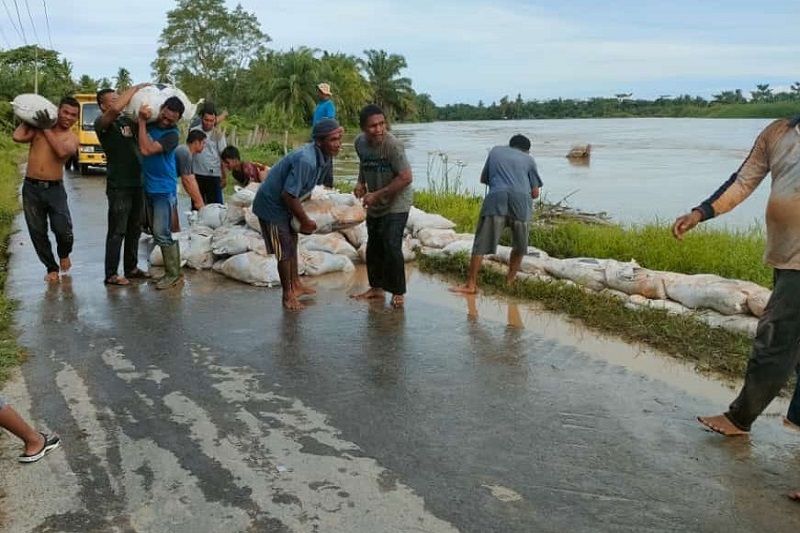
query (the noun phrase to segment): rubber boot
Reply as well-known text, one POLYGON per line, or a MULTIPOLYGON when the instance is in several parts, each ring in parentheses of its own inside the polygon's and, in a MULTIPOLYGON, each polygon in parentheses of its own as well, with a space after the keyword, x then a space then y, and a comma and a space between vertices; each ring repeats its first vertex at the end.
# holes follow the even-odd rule
POLYGON ((164 260, 165 276, 160 279, 156 284, 156 288, 160 290, 169 288, 174 286, 182 280, 180 252, 179 244, 176 242, 168 246, 161 246, 162 255, 164 260))

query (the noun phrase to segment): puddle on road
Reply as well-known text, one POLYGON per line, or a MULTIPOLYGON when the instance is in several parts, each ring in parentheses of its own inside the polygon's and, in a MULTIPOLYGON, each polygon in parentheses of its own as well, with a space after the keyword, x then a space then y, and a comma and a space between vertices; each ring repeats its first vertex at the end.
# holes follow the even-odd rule
MULTIPOLYGON (((738 383, 729 383, 719 378, 699 374, 690 363, 682 361, 642 345, 633 344, 593 331, 563 315, 543 309, 534 302, 523 302, 501 297, 483 295, 471 296, 456 295, 447 290, 447 279, 423 273, 410 264, 407 268, 409 308, 420 301, 462 312, 471 320, 486 321, 505 324, 511 328, 521 328, 531 333, 573 348, 590 357, 620 366, 649 378, 661 381, 692 395, 725 404, 734 398, 738 383)), ((320 291, 336 293, 345 290, 352 292, 367 286, 366 268, 359 266, 354 273, 330 275, 315 279, 313 283, 320 291)), ((779 412, 785 409, 787 402, 777 399, 766 412, 779 412)))

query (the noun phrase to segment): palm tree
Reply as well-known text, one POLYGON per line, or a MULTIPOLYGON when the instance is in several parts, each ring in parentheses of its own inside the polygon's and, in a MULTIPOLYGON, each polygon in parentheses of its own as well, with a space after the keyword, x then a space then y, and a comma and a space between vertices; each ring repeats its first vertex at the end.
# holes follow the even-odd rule
POLYGON ((319 60, 314 56, 318 50, 302 47, 297 50, 293 49, 276 57, 277 63, 276 76, 271 85, 269 95, 274 104, 285 113, 293 124, 297 125, 309 122, 315 105, 316 87, 319 78, 318 73, 318 66, 319 60))
POLYGON ((371 88, 373 101, 381 107, 390 119, 407 111, 413 100, 413 92, 410 78, 400 76, 400 72, 407 67, 407 63, 403 55, 389 54, 384 50, 377 50, 371 49, 363 51, 367 59, 362 64, 371 88))
POLYGON ((164 57, 159 55, 151 64, 152 70, 151 74, 153 78, 154 83, 172 83, 172 74, 169 61, 164 57))
POLYGON ((116 87, 115 87, 118 92, 122 92, 131 87, 133 85, 130 73, 125 67, 119 67, 117 75, 115 78, 116 82, 116 87))

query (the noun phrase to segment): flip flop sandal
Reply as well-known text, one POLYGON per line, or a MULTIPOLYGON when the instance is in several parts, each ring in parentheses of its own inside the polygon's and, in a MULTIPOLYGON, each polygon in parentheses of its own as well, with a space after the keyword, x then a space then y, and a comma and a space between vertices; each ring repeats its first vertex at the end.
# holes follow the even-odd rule
POLYGON ((130 282, 126 278, 115 275, 103 281, 105 285, 126 286, 130 285, 130 282))
POLYGON ((60 446, 60 440, 59 436, 55 434, 51 435, 40 433, 44 439, 44 443, 41 450, 33 454, 23 454, 18 457, 18 461, 21 463, 33 463, 38 461, 51 451, 60 446))

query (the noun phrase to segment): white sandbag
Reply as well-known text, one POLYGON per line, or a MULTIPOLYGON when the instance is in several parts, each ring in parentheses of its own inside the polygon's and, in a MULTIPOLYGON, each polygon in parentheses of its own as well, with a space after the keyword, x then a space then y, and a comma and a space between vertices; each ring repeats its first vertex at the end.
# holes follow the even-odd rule
MULTIPOLYGON (((547 272, 547 263, 550 258, 547 253, 534 247, 528 247, 526 255, 522 259, 520 266, 520 270, 526 273, 540 275, 547 272)), ((495 260, 507 265, 510 261, 512 248, 507 246, 498 246, 497 252, 490 257, 491 260, 495 260)))
POLYGON ((245 223, 244 207, 238 205, 228 204, 225 214, 224 225, 231 226, 240 225, 245 223))
POLYGON ((747 315, 726 315, 711 311, 705 311, 694 315, 698 319, 712 327, 725 329, 731 331, 745 334, 752 338, 755 337, 758 323, 758 318, 747 315))
MULTIPOLYGON (((352 202, 347 198, 355 196, 338 194, 330 195, 320 199, 303 201, 302 205, 308 217, 314 221, 317 226, 315 233, 329 233, 358 225, 366 220, 366 210, 357 202, 352 202)), ((292 225, 297 232, 300 226, 299 221, 293 217, 292 225)))
POLYGON ((416 260, 416 254, 415 250, 419 247, 420 242, 408 236, 403 238, 402 245, 402 251, 405 262, 411 262, 416 260))
POLYGON ((436 248, 443 248, 454 241, 458 240, 456 232, 451 229, 446 229, 424 228, 419 231, 415 234, 422 244, 424 246, 436 248))
POLYGON ((692 309, 712 309, 726 315, 740 314, 748 311, 747 304, 747 294, 741 290, 736 281, 730 280, 714 275, 705 274, 691 275, 672 273, 662 273, 665 285, 666 293, 669 298, 682 304, 692 309))
POLYGON ((357 251, 347 240, 341 233, 335 233, 307 235, 300 236, 299 242, 299 246, 310 251, 318 251, 347 256, 352 261, 357 261, 359 257, 357 251))
POLYGON ((257 191, 247 187, 242 187, 237 184, 234 188, 235 193, 228 198, 228 206, 250 207, 254 201, 257 191))
POLYGON ((186 259, 186 265, 194 269, 208 269, 212 267, 215 259, 211 251, 211 246, 213 231, 211 228, 200 226, 193 226, 189 232, 188 244, 182 259, 186 259))
POLYGON ((161 107, 166 100, 172 96, 176 96, 183 102, 185 109, 181 119, 188 121, 195 115, 197 105, 191 103, 186 94, 175 86, 164 84, 153 84, 142 88, 135 93, 126 107, 123 112, 133 119, 137 119, 139 110, 143 104, 147 104, 153 112, 148 122, 154 122, 157 118, 161 107))
POLYGON ((205 226, 215 229, 223 225, 225 221, 227 208, 225 205, 216 203, 207 204, 198 211, 196 223, 205 226))
MULTIPOLYGON (((443 258, 448 256, 440 249, 423 246, 418 250, 423 256, 435 258, 443 258)), ((362 250, 360 247, 359 251, 360 255, 362 250)), ((365 246, 361 247, 365 249, 365 246)))
POLYGON ((253 213, 251 208, 245 207, 244 209, 243 207, 245 222, 248 227, 261 234, 260 220, 257 215, 253 213))
POLYGON ((610 288, 630 294, 638 294, 650 299, 666 299, 666 294, 663 277, 656 272, 642 268, 634 261, 626 263, 614 260, 607 260, 605 271, 605 284, 610 288))
POLYGON ((271 287, 280 283, 277 266, 277 262, 274 256, 264 256, 251 251, 233 256, 224 261, 219 267, 215 264, 214 269, 230 278, 246 283, 257 286, 267 286, 271 287))
POLYGON ((594 290, 599 291, 605 287, 605 272, 606 260, 590 258, 576 258, 562 259, 550 258, 544 265, 548 273, 557 278, 571 281, 577 284, 586 286, 594 290))
POLYGON ((747 295, 747 308, 754 316, 759 317, 763 316, 767 304, 771 296, 772 292, 768 289, 755 283, 742 281, 736 281, 742 291, 747 295))
POLYGON ((430 214, 423 211, 412 206, 410 209, 407 225, 415 235, 422 229, 453 229, 456 225, 455 223, 438 214, 430 214))
POLYGON ((445 246, 442 250, 444 254, 449 255, 465 254, 469 255, 471 254, 474 242, 473 240, 456 240, 445 246))
POLYGON ((368 240, 368 235, 366 221, 349 228, 344 228, 340 231, 352 246, 357 249, 368 240))
POLYGON ((58 112, 58 108, 49 100, 41 95, 29 93, 17 95, 12 101, 11 105, 15 116, 26 123, 32 126, 36 126, 34 118, 37 112, 42 111, 46 111, 52 119, 52 123, 55 124, 58 112))
POLYGON ((245 226, 223 226, 214 231, 211 245, 211 249, 214 255, 218 256, 237 255, 250 251, 254 251, 259 247, 259 243, 263 244, 263 240, 260 234, 245 226))
POLYGON ((339 272, 352 272, 355 268, 353 263, 348 257, 324 252, 301 249, 300 252, 305 268, 305 275, 312 276, 317 276, 328 273, 339 272))
MULTIPOLYGON (((173 240, 178 243, 181 257, 181 267, 186 266, 186 261, 185 254, 189 246, 189 234, 181 232, 172 234, 173 240)), ((149 264, 152 266, 164 266, 163 258, 161 250, 161 247, 156 245, 151 252, 149 258, 149 264)))

